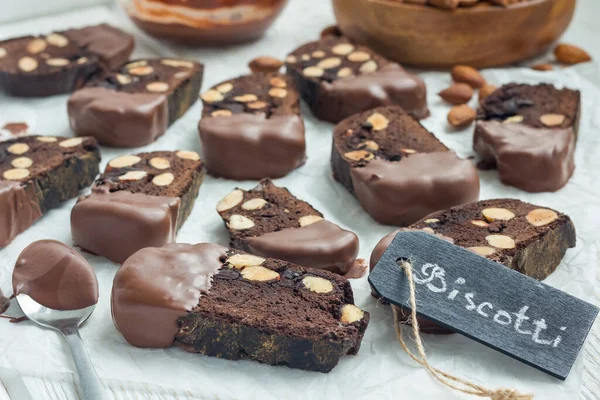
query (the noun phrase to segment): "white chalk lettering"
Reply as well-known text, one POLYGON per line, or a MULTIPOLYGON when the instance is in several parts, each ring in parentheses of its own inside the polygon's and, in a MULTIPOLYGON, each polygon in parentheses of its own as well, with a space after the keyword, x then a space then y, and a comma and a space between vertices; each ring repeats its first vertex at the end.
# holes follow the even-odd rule
POLYGON ((512 323, 512 319, 509 313, 503 310, 498 310, 494 317, 494 321, 502 325, 508 325, 512 323), (500 318, 503 317, 507 319, 503 320, 500 318))
MULTIPOLYGON (((532 340, 537 344, 556 347, 562 342, 562 336, 558 335, 553 339, 542 338, 548 328, 546 321, 542 318, 533 320, 527 313, 530 308, 529 306, 522 306, 518 312, 510 312, 500 309, 496 309, 493 303, 476 301, 474 292, 465 293, 462 297, 458 296, 461 293, 457 286, 466 284, 466 278, 459 277, 454 282, 454 286, 447 296, 447 300, 458 301, 463 297, 466 302, 465 309, 469 311, 473 311, 485 318, 490 318, 493 313, 492 320, 496 323, 503 326, 507 326, 511 325, 517 333, 524 335, 531 335, 532 340)), ((416 284, 423 285, 432 292, 437 293, 445 293, 448 289, 445 269, 436 264, 430 263, 426 263, 422 265, 420 272, 414 271, 414 280, 416 284)), ((562 325, 559 330, 565 332, 567 327, 562 325)))
POLYGON ((525 306, 520 309, 518 313, 513 313, 516 317, 514 327, 517 332, 521 334, 531 335, 533 331, 527 330, 520 329, 523 322, 529 320, 530 318, 525 315, 529 307, 525 306))
POLYGON ((477 313, 485 317, 489 317, 489 314, 485 313, 483 309, 486 307, 490 309, 491 310, 493 310, 493 306, 491 303, 487 302, 482 302, 477 308, 477 313))

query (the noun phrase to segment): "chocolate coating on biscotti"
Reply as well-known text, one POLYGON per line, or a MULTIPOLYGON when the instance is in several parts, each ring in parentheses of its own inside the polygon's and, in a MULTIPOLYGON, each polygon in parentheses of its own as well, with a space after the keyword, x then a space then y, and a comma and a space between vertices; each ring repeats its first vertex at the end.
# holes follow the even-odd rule
POLYGON ((96 140, 92 138, 71 138, 44 136, 27 136, 0 142, 0 247, 5 246, 48 211, 59 206, 62 202, 77 196, 81 189, 90 185, 97 174, 100 155, 96 140))
POLYGON ((162 58, 138 60, 129 63, 119 69, 106 74, 100 79, 92 81, 84 88, 75 92, 69 99, 68 110, 71 127, 77 135, 96 137, 101 144, 113 147, 138 147, 151 143, 166 132, 167 127, 183 115, 196 100, 203 79, 203 66, 198 63, 180 59, 162 58))
POLYGON ((295 197, 285 188, 278 187, 266 178, 258 186, 251 190, 235 189, 217 204, 217 210, 223 219, 230 233, 231 239, 230 246, 261 256, 282 259, 303 266, 328 270, 340 274, 362 275, 362 262, 356 260, 359 248, 358 237, 353 233, 323 219, 323 215, 306 202, 295 197))
POLYGON ((531 192, 556 191, 566 184, 574 172, 574 154, 580 115, 580 92, 568 89, 558 89, 548 84, 533 85, 521 84, 509 84, 501 87, 483 101, 478 112, 478 120, 474 136, 474 149, 485 165, 497 167, 500 178, 503 183, 531 192))
MULTIPOLYGON (((423 230, 439 236, 473 252, 538 280, 543 280, 557 268, 567 249, 575 246, 576 240, 574 225, 568 216, 557 211, 512 199, 493 199, 465 205, 432 214, 412 225, 409 229, 423 230)), ((371 270, 375 266, 399 230, 385 236, 373 250, 370 261, 371 270)), ((452 332, 420 317, 421 330, 426 333, 443 334, 452 332)))
POLYGON ((0 41, 0 87, 10 95, 32 97, 47 96, 70 92, 81 87, 96 74, 108 68, 114 68, 124 63, 129 57, 133 49, 134 43, 133 37, 118 29, 105 24, 53 33, 42 36, 29 36, 0 41))
POLYGON ((238 251, 230 251, 224 265, 213 278, 212 286, 207 294, 201 297, 198 305, 179 320, 180 328, 175 339, 176 344, 191 352, 197 352, 211 356, 235 360, 247 358, 264 363, 321 372, 328 372, 335 367, 342 356, 357 353, 369 321, 369 314, 355 306, 351 287, 348 281, 338 275, 326 271, 300 267, 284 261, 242 254, 238 251))
POLYGON ((215 85, 201 96, 204 104, 202 118, 199 124, 199 131, 204 149, 204 156, 209 172, 213 175, 239 180, 283 177, 306 161, 304 125, 300 112, 299 95, 290 77, 276 73, 257 73, 252 75, 241 76, 215 85))
POLYGON ((467 160, 460 159, 429 132, 414 118, 396 106, 386 106, 357 114, 344 120, 335 127, 331 161, 334 177, 356 196, 363 209, 378 222, 387 225, 406 226, 435 211, 478 200, 479 192, 479 180, 475 167, 467 160))
POLYGON ((366 47, 354 44, 341 37, 327 36, 318 41, 305 44, 292 52, 286 59, 287 73, 292 76, 303 98, 310 106, 315 116, 320 119, 336 123, 351 115, 384 105, 397 105, 418 118, 426 118, 429 114, 426 99, 426 88, 422 79, 405 71, 401 66, 386 59, 366 47))
POLYGON ((71 217, 71 225, 73 237, 76 244, 93 253, 104 256, 114 262, 121 263, 139 249, 150 246, 158 247, 175 240, 177 232, 190 213, 204 176, 203 164, 197 153, 187 151, 171 152, 163 151, 117 157, 109 162, 105 171, 96 182, 90 195, 81 198, 72 210, 71 217))

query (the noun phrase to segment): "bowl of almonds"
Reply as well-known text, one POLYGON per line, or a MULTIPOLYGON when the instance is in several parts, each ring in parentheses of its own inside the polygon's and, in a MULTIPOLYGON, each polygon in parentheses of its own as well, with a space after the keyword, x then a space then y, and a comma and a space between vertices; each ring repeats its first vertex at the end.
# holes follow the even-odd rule
POLYGON ((389 58, 404 64, 427 68, 449 68, 458 64, 464 64, 479 68, 506 65, 534 57, 546 51, 565 31, 573 16, 576 0, 332 0, 338 25, 343 34, 356 42, 367 45, 389 58))

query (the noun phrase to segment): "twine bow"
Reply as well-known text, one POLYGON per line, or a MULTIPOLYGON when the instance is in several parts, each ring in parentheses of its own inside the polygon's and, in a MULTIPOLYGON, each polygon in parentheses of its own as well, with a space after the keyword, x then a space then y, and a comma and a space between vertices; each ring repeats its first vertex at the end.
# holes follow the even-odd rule
POLYGON ((491 390, 479 385, 474 384, 431 366, 428 361, 425 352, 419 328, 416 311, 416 292, 411 263, 406 260, 401 266, 407 277, 410 290, 410 298, 411 312, 410 321, 415 344, 417 350, 417 354, 410 350, 404 341, 402 329, 403 322, 399 319, 400 309, 396 306, 392 307, 394 315, 396 335, 399 343, 405 352, 415 361, 427 369, 433 377, 444 385, 460 392, 473 395, 480 397, 486 397, 492 400, 530 400, 534 398, 533 394, 522 394, 514 389, 507 389, 503 388, 495 390, 491 390))

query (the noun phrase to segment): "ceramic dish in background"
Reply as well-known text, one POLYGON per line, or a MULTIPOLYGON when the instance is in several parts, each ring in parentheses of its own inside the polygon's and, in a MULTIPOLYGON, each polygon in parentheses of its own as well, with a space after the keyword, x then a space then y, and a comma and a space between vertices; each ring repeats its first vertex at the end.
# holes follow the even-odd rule
POLYGON ((151 35, 156 37, 190 44, 207 45, 215 45, 228 44, 251 41, 259 38, 273 22, 286 4, 288 0, 134 0, 119 0, 135 24, 151 35))
POLYGON ((338 24, 343 33, 351 39, 371 47, 389 58, 404 64, 427 68, 449 68, 458 64, 466 64, 477 68, 499 66, 513 63, 537 56, 545 51, 559 38, 569 25, 575 8, 576 0, 531 0, 506 7, 492 6, 486 3, 470 8, 460 8, 454 11, 447 11, 428 6, 401 3, 396 0, 332 0, 338 24))

